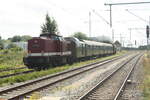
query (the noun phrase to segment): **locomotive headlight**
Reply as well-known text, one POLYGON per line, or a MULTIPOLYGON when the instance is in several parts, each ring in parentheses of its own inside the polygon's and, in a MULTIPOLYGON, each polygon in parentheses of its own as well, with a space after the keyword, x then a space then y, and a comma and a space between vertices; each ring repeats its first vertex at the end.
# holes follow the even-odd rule
POLYGON ((34 43, 37 43, 39 41, 35 40, 34 43))
POLYGON ((31 51, 28 51, 28 55, 30 56, 31 55, 31 51))

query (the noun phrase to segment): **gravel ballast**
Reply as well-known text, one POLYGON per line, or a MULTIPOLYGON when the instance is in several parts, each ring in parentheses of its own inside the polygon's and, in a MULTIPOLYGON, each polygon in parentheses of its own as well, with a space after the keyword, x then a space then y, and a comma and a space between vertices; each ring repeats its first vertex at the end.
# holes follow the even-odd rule
POLYGON ((129 79, 130 81, 131 79, 131 83, 126 85, 126 87, 120 99, 121 100, 143 100, 142 93, 142 89, 140 87, 143 81, 144 76, 142 75, 144 74, 143 71, 143 69, 142 60, 143 62, 142 58, 144 57, 142 57, 135 68, 129 79))
POLYGON ((99 68, 90 71, 80 75, 72 78, 73 79, 69 79, 60 83, 56 84, 55 85, 43 90, 43 91, 38 94, 42 96, 41 100, 58 100, 56 99, 61 100, 75 100, 80 96, 84 94, 81 94, 88 90, 94 85, 104 78, 105 76, 114 70, 115 70, 117 65, 125 61, 127 58, 124 57, 124 59, 120 59, 120 60, 114 63, 108 64, 99 68))

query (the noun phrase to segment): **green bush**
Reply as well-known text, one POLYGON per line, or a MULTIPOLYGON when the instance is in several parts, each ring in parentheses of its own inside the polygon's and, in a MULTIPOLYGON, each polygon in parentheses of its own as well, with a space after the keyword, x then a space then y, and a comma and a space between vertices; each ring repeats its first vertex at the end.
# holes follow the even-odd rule
POLYGON ((19 47, 14 47, 16 48, 11 48, 10 50, 15 52, 18 51, 22 51, 23 49, 19 47))

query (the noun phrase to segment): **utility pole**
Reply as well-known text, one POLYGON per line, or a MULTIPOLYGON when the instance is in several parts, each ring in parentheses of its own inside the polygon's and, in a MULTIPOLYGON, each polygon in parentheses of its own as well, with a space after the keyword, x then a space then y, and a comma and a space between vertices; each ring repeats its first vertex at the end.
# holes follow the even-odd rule
POLYGON ((127 29, 129 30, 130 35, 129 39, 130 37, 130 47, 132 47, 131 35, 132 29, 132 28, 127 29))
MULTIPOLYGON (((149 27, 150 27, 150 15, 149 17, 149 27)), ((147 46, 149 43, 149 37, 148 39, 148 43, 147 46)), ((149 28, 149 32, 150 32, 150 28, 149 28)))
POLYGON ((110 11, 109 9, 110 13, 110 27, 112 34, 112 43, 114 40, 114 35, 112 27, 112 5, 110 4, 106 4, 104 5, 109 5, 110 11))
MULTIPOLYGON (((94 14, 98 16, 100 18, 107 24, 111 27, 113 25, 110 25, 110 24, 107 20, 94 10, 92 10, 94 14)), ((112 41, 114 41, 114 35, 112 35, 112 41)), ((112 30, 113 31, 112 34, 114 34, 114 31, 112 30)))
POLYGON ((121 32, 120 34, 120 42, 122 46, 122 41, 121 32))
POLYGON ((114 30, 112 28, 112 42, 114 42, 114 30))
POLYGON ((91 37, 91 12, 89 12, 89 37, 91 37))
POLYGON ((124 46, 125 48, 124 42, 125 38, 120 32, 120 42, 123 48, 124 46))
POLYGON ((130 34, 130 42, 131 40, 131 28, 129 28, 130 34))
POLYGON ((110 6, 110 28, 112 28, 112 5, 108 5, 110 6))
POLYGON ((130 44, 132 48, 132 46, 131 36, 131 32, 132 30, 133 29, 129 28, 130 34, 130 44))
MULTIPOLYGON (((150 2, 130 2, 128 3, 106 3, 103 5, 109 6, 110 10, 110 27, 113 31, 112 26, 112 6, 115 5, 129 5, 133 4, 131 5, 136 4, 146 4, 150 3, 150 2)), ((112 37, 115 37, 113 35, 115 34, 112 34, 112 37)))

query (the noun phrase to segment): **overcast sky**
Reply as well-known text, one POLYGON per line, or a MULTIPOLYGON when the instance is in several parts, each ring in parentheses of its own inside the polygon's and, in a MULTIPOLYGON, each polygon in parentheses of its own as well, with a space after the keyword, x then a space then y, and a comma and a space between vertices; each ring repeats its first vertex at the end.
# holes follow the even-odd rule
MULTIPOLYGON (((89 12, 91 12, 92 24, 91 26, 92 30, 91 36, 96 36, 105 35, 110 37, 111 38, 112 36, 109 25, 103 20, 94 13, 92 11, 94 10, 107 20, 109 23, 109 6, 105 6, 104 3, 108 3, 129 2, 137 2, 139 1, 146 2, 150 1, 150 0, 0 0, 1 1, 0 6, 0 36, 5 39, 9 37, 11 37, 15 35, 24 35, 39 36, 41 30, 41 26, 44 22, 46 13, 55 18, 56 22, 57 22, 59 31, 61 35, 65 36, 69 36, 73 34, 75 32, 79 31, 83 32, 89 36, 89 12)), ((145 28, 148 23, 150 14, 150 4, 141 4, 137 5, 128 5, 112 6, 112 13, 114 34, 115 40, 119 40, 125 41, 125 44, 128 44, 130 39, 129 30, 127 29, 131 28, 145 28), (131 13, 126 11, 127 8, 131 13), (136 15, 136 16, 132 15, 131 12, 136 15), (141 19, 137 17, 141 17, 143 19, 141 19)), ((131 32, 131 36, 132 44, 136 39, 138 44, 144 44, 146 40, 145 36, 146 36, 145 30, 140 30, 142 29, 137 30, 133 29, 131 32)))

